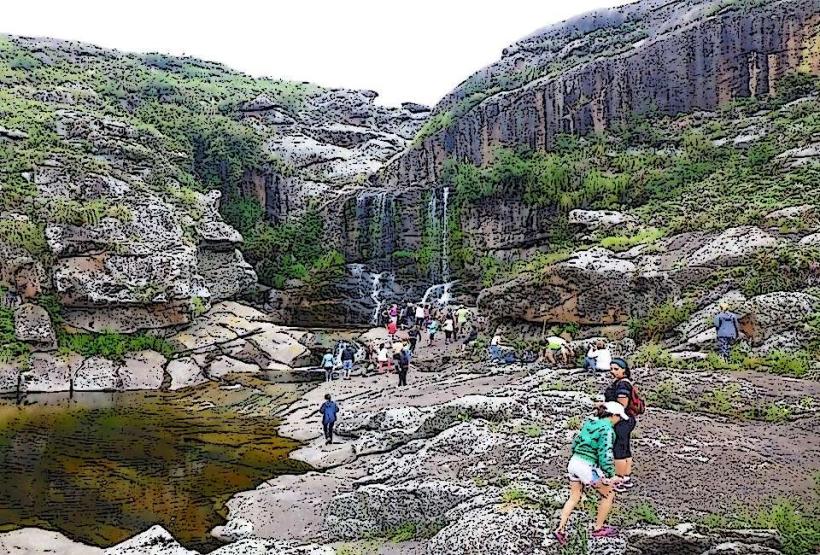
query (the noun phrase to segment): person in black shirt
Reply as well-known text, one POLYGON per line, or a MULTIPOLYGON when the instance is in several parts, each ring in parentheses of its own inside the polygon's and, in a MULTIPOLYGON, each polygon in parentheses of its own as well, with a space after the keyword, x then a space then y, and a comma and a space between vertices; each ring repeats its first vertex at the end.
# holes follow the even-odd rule
POLYGON ((623 479, 616 487, 616 491, 622 492, 626 491, 634 486, 631 476, 633 462, 630 441, 631 434, 636 425, 636 419, 634 414, 630 412, 629 402, 632 397, 631 371, 627 362, 620 358, 613 358, 610 367, 610 373, 614 380, 610 386, 604 391, 605 402, 615 401, 623 405, 629 416, 629 420, 623 420, 614 426, 616 437, 613 446, 613 451, 616 474, 623 479))

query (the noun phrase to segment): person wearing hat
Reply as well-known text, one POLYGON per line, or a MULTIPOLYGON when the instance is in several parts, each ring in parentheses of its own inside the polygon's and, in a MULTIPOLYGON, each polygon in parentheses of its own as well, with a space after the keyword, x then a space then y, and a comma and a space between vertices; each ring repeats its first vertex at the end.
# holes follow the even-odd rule
POLYGON ((606 402, 596 408, 596 418, 590 418, 584 424, 573 440, 572 447, 572 455, 566 468, 570 482, 570 496, 562 509, 558 528, 554 531, 554 536, 560 545, 565 546, 568 540, 566 530, 567 523, 573 511, 580 501, 585 488, 591 487, 597 490, 601 497, 598 504, 596 519, 591 536, 596 537, 610 537, 618 535, 617 529, 604 525, 614 503, 615 492, 613 487, 620 479, 616 474, 613 458, 613 445, 615 438, 614 428, 618 423, 630 420, 623 405, 617 402, 606 402))
POLYGON ((719 355, 726 361, 730 360, 732 346, 739 336, 738 322, 738 318, 736 314, 729 311, 729 304, 724 302, 720 304, 720 312, 714 317, 714 326, 716 330, 717 340, 717 347, 719 355))
MULTIPOLYGON (((631 414, 631 418, 623 420, 615 425, 615 440, 613 447, 614 464, 617 475, 623 479, 615 487, 616 492, 622 493, 635 486, 631 477, 632 469, 631 434, 637 423, 635 415, 631 414)), ((614 380, 604 392, 604 398, 606 402, 614 402, 622 405, 625 411, 628 409, 634 386, 631 382, 631 371, 627 362, 621 358, 613 358, 610 367, 610 373, 614 380)))

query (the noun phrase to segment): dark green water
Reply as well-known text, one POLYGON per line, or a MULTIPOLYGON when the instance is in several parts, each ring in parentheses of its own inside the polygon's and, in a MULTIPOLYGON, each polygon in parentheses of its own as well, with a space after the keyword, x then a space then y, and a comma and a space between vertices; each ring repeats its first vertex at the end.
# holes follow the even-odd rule
POLYGON ((287 458, 296 443, 276 436, 276 421, 258 411, 259 398, 226 399, 228 393, 215 400, 196 400, 171 393, 134 393, 77 394, 70 400, 67 394, 30 396, 22 407, 12 401, 0 401, 0 530, 33 525, 59 531, 73 539, 105 548, 158 523, 167 529, 186 547, 207 551, 220 545, 207 534, 213 527, 222 523, 223 503, 235 492, 250 489, 278 474, 305 471, 307 466, 287 458))

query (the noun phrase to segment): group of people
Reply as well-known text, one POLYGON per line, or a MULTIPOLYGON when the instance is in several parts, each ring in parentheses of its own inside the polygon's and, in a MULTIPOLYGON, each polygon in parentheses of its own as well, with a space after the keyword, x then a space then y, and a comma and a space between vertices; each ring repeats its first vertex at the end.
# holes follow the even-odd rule
POLYGON ((438 334, 443 332, 445 345, 453 344, 463 336, 465 346, 469 341, 475 341, 478 335, 478 330, 472 323, 472 312, 464 306, 454 307, 426 303, 408 304, 400 309, 397 304, 393 304, 382 313, 382 319, 386 321, 386 329, 392 341, 400 329, 407 330, 408 337, 411 344, 411 351, 415 350, 416 346, 425 334, 427 337, 426 345, 432 345, 435 341, 438 334))
POLYGON ((609 537, 617 535, 617 529, 605 523, 614 503, 615 494, 629 491, 635 484, 632 478, 632 468, 631 435, 637 423, 637 417, 645 411, 645 405, 631 379, 631 371, 627 362, 620 358, 612 358, 610 362, 610 373, 613 380, 604 392, 604 402, 596 407, 594 417, 587 420, 573 439, 571 457, 567 466, 567 472, 570 483, 570 495, 561 512, 559 523, 554 535, 559 544, 564 545, 568 542, 567 527, 570 516, 580 501, 585 489, 590 488, 595 489, 600 496, 592 532, 592 537, 609 537))

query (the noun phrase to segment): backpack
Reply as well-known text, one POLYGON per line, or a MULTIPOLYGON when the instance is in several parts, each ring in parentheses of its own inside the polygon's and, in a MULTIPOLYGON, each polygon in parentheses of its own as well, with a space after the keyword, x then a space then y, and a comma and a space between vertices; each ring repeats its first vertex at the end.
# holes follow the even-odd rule
POLYGON ((628 380, 624 380, 631 385, 631 392, 625 412, 626 412, 628 416, 633 417, 644 414, 646 411, 646 404, 642 397, 641 397, 637 387, 628 380))

